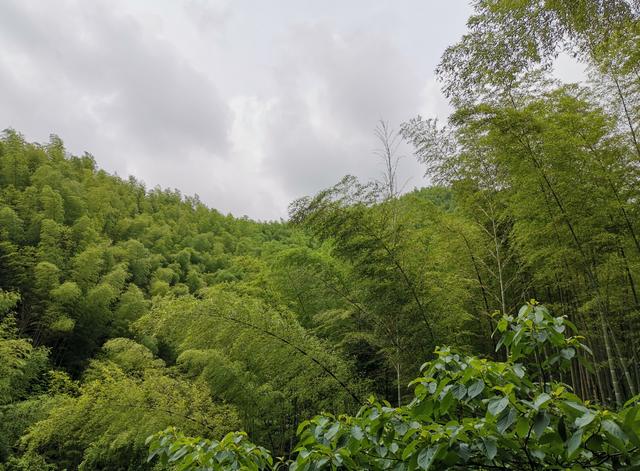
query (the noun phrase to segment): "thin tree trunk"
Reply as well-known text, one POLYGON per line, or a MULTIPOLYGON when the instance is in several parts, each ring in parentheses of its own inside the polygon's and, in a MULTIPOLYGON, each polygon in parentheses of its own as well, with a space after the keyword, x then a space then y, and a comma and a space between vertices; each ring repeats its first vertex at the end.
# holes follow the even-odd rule
POLYGON ((401 367, 399 361, 396 365, 396 371, 397 391, 397 407, 401 407, 402 403, 401 398, 401 367))
POLYGON ((616 88, 624 113, 630 132, 631 137, 637 154, 640 160, 640 145, 638 141, 636 133, 630 113, 628 109, 626 101, 623 93, 618 79, 616 75, 612 73, 611 76, 616 88))
POLYGON ((612 342, 619 358, 620 362, 631 396, 636 396, 636 388, 630 373, 627 362, 620 348, 619 343, 616 339, 609 324, 609 329, 612 333, 612 342))
POLYGON ((624 400, 620 386, 615 361, 608 332, 607 323, 604 316, 600 311, 599 317, 599 321, 603 339, 611 382, 615 397, 616 405, 619 407, 623 406, 624 400))
MULTIPOLYGON (((599 298, 600 286, 594 274, 589 267, 589 262, 578 236, 559 196, 555 190, 544 170, 535 155, 528 140, 520 136, 519 137, 520 142, 525 146, 534 165, 550 192, 571 234, 573 240, 578 250, 582 257, 586 273, 590 281, 598 299, 599 298)), ((600 326, 603 336, 608 365, 617 405, 622 407, 623 401, 623 397, 618 378, 617 371, 615 367, 615 360, 608 335, 605 314, 604 316, 605 308, 600 300, 598 300, 599 307, 598 311, 600 326)))

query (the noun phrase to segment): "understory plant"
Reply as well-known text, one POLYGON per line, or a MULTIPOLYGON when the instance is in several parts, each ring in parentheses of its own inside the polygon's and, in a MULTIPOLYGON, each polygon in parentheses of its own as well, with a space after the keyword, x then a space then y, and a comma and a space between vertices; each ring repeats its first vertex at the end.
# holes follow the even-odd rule
POLYGON ((640 423, 638 397, 629 400, 621 410, 614 411, 580 398, 568 386, 557 379, 581 356, 590 354, 571 322, 564 317, 555 317, 543 306, 533 301, 522 307, 516 316, 502 316, 497 325, 496 334, 501 336, 496 348, 504 351, 506 361, 495 361, 461 353, 447 347, 436 348, 435 358, 422 366, 420 376, 412 381, 415 396, 407 406, 397 407, 371 397, 355 416, 322 414, 300 424, 297 431, 298 442, 289 461, 273 459, 265 449, 252 444, 243 433, 229 434, 221 441, 185 437, 174 429, 168 429, 150 437, 150 460, 157 457, 172 470, 288 469, 298 471, 329 469, 359 470, 498 469, 534 470, 539 469, 636 469, 640 464, 640 423), (555 354, 540 355, 543 351, 555 354))

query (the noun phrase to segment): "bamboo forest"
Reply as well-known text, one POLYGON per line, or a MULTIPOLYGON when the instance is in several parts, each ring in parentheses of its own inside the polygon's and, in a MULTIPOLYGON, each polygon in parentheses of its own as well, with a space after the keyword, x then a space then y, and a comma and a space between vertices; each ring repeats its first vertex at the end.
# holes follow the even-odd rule
POLYGON ((474 0, 465 35, 441 53, 436 76, 452 110, 447 120, 412 115, 396 127, 381 119, 372 133, 381 178, 367 180, 335 174, 334 185, 291 202, 286 220, 262 221, 222 214, 185 188, 170 190, 101 170, 99 155, 73 155, 56 134, 45 143, 30 142, 19 129, 7 128, 0 139, 0 470, 438 470, 639 469, 640 458, 640 4, 635 0, 474 0), (406 192, 398 176, 399 144, 407 145, 430 184, 406 192), (586 78, 578 84, 561 80, 552 71, 560 55, 584 65, 586 78))

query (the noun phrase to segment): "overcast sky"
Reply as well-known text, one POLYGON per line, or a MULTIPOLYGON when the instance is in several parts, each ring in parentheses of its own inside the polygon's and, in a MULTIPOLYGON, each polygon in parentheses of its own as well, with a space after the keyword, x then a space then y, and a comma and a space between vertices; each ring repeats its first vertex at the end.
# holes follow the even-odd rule
MULTIPOLYGON (((205 203, 226 213, 260 219, 286 218, 287 205, 293 198, 311 194, 338 181, 346 173, 366 179, 379 177, 381 166, 374 153, 377 146, 373 131, 379 119, 387 120, 394 127, 416 115, 446 117, 449 111, 432 73, 443 50, 462 36, 470 9, 466 0, 309 0, 59 1, 1 0, 0 9, 0 130, 11 126, 33 141, 46 142, 50 133, 59 134, 72 154, 93 153, 100 167, 124 177, 132 174, 147 185, 178 188, 185 194, 198 194, 205 203)), ((402 174, 409 188, 423 185, 422 171, 410 156, 403 161, 402 174)))

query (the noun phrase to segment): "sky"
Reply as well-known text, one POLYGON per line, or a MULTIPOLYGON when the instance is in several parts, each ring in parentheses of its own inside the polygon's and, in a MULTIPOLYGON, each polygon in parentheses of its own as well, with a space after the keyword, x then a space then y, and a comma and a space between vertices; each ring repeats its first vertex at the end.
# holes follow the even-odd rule
MULTIPOLYGON (((449 110, 433 72, 444 49, 461 38, 471 9, 466 0, 137 0, 64 0, 60 1, 2 0, 0 10, 0 129, 13 128, 32 141, 45 143, 52 132, 61 137, 73 155, 92 154, 101 168, 125 178, 132 175, 151 187, 177 188, 185 195, 197 194, 207 205, 226 213, 262 220, 286 218, 289 202, 337 183, 347 173, 365 180, 380 178, 382 169, 374 129, 381 118, 394 128, 417 115, 446 119, 449 110)), ((407 189, 424 186, 423 170, 404 147, 399 179, 407 189)))

